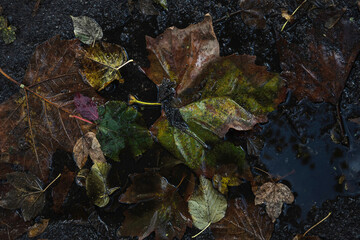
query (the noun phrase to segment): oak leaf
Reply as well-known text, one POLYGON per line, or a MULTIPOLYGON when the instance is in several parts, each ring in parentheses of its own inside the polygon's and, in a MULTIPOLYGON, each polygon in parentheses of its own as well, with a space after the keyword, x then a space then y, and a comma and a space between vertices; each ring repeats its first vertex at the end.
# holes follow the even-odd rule
POLYGON ((237 198, 229 201, 229 205, 224 218, 220 221, 214 224, 210 227, 216 239, 223 240, 235 240, 239 239, 246 240, 268 240, 271 238, 274 227, 274 225, 271 220, 266 214, 262 207, 252 204, 248 204, 246 200, 242 198, 237 198))
POLYGON ((217 222, 221 220, 225 215, 227 207, 227 202, 224 196, 215 190, 212 185, 211 181, 207 179, 201 175, 200 178, 200 186, 197 192, 192 195, 188 202, 189 211, 193 220, 194 226, 200 229, 205 229, 209 225, 217 222))
POLYGON ((143 239, 155 231, 155 239, 172 239, 175 237, 181 239, 185 232, 187 226, 191 227, 191 218, 187 210, 186 204, 177 192, 177 188, 169 183, 165 178, 155 173, 148 172, 148 173, 130 175, 132 184, 120 198, 119 201, 123 203, 133 204, 138 203, 125 212, 125 219, 118 231, 118 235, 125 236, 138 236, 139 240, 143 239))
POLYGON ((294 196, 291 191, 285 184, 279 183, 267 182, 260 187, 255 194, 255 205, 264 204, 266 205, 266 211, 269 216, 273 222, 281 215, 283 203, 291 204, 294 200, 294 196))

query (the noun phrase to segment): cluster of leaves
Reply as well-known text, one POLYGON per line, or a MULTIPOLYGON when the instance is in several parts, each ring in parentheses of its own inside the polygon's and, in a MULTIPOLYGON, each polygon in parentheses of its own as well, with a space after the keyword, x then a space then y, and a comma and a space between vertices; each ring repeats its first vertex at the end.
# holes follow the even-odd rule
MULTIPOLYGON (((45 203, 44 193, 55 180, 43 189, 43 182, 49 182, 49 167, 53 153, 58 149, 73 153, 78 170, 76 181, 85 188, 89 198, 96 206, 103 207, 110 203, 111 195, 122 187, 120 182, 113 187, 108 178, 116 162, 139 158, 157 142, 179 163, 186 165, 186 171, 176 187, 169 179, 155 170, 130 175, 131 184, 119 198, 119 203, 128 204, 124 221, 118 231, 118 235, 137 236, 142 239, 155 231, 156 239, 182 238, 186 228, 193 225, 202 231, 210 226, 215 236, 221 239, 269 239, 273 230, 273 223, 281 214, 283 203, 291 204, 295 199, 287 185, 279 183, 255 181, 245 159, 245 153, 242 147, 224 139, 229 130, 244 131, 252 130, 256 124, 267 122, 267 113, 274 111, 285 95, 285 86, 279 74, 268 72, 265 67, 256 65, 254 56, 242 55, 220 56, 219 45, 214 32, 210 15, 206 15, 203 21, 183 29, 170 28, 156 38, 145 37, 151 66, 144 72, 159 88, 159 100, 155 105, 161 105, 162 115, 148 130, 141 115, 133 105, 146 103, 133 98, 127 103, 119 101, 106 101, 97 93, 115 80, 124 83, 120 69, 130 61, 124 47, 101 41, 103 34, 100 26, 93 19, 86 17, 73 17, 75 40, 62 40, 57 36, 38 46, 31 60, 22 84, 3 74, 20 87, 21 92, 0 105, 0 145, 1 155, 0 168, 7 169, 0 177, 10 185, 1 197, 0 206, 9 209, 21 209, 24 221, 29 221, 40 213, 45 203), (227 199, 228 187, 239 186, 244 178, 254 185, 254 201, 245 198, 227 199), (9 166, 21 166, 25 172, 13 172, 9 166), (129 155, 126 159, 122 156, 125 150, 129 155), (93 164, 87 164, 89 157, 93 164)), ((307 55, 315 65, 308 65, 304 58, 296 59, 296 45, 280 38, 279 47, 280 57, 291 56, 285 64, 282 75, 287 81, 287 87, 293 90, 299 98, 308 97, 315 101, 337 102, 350 68, 359 44, 352 41, 350 45, 338 47, 327 55, 329 45, 323 45, 320 34, 313 34, 315 40, 307 55), (324 94, 313 94, 325 89, 324 94), (307 87, 310 81, 313 87, 307 87)), ((259 28, 264 28, 264 13, 271 8, 271 1, 264 1, 264 9, 247 1, 240 1, 242 18, 246 24, 259 28)), ((60 184, 52 188, 55 211, 59 209, 66 196, 71 183, 65 179, 74 179, 74 172, 64 170, 59 180, 60 184)), ((335 25, 335 31, 327 36, 347 37, 335 25)), ((140 6, 149 5, 150 1, 139 1, 140 6)), ((166 2, 156 0, 165 8, 166 2)), ((341 23, 343 27, 349 28, 348 23, 341 23)), ((256 141, 249 141, 249 146, 254 145, 256 141)))
POLYGON ((8 22, 7 17, 2 15, 2 8, 0 4, 0 36, 2 40, 3 40, 5 44, 9 44, 15 41, 16 37, 16 32, 15 34, 16 28, 17 27, 8 24, 8 22))

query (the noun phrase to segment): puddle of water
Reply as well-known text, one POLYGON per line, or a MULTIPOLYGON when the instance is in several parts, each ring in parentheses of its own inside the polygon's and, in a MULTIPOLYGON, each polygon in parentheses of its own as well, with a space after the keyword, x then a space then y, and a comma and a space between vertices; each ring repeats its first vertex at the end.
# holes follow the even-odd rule
MULTIPOLYGON (((301 208, 301 219, 303 219, 312 206, 320 207, 322 202, 328 199, 333 199, 340 194, 355 194, 359 192, 360 168, 360 150, 359 145, 355 145, 352 137, 350 147, 351 148, 335 143, 331 140, 330 130, 336 122, 336 111, 334 106, 324 103, 316 104, 305 101, 303 101, 295 106, 287 106, 272 115, 269 122, 264 127, 263 133, 265 144, 260 156, 261 160, 266 166, 269 172, 275 176, 282 176, 289 175, 284 178, 292 184, 291 189, 295 194, 295 204, 301 208), (347 180, 339 184, 339 179, 343 174, 347 180), (348 189, 345 188, 345 182, 347 185, 348 189)), ((355 125, 346 123, 350 134, 355 132, 355 125)))

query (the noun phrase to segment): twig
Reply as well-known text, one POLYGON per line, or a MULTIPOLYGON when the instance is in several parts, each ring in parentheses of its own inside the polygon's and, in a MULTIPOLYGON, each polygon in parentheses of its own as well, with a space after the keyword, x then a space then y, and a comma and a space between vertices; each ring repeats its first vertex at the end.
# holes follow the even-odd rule
POLYGON ((331 215, 331 212, 329 212, 329 214, 324 218, 314 225, 303 234, 303 236, 304 238, 306 234, 311 230, 324 221, 331 215))
MULTIPOLYGON (((304 4, 308 1, 306 0, 304 0, 294 11, 291 15, 292 17, 303 5, 304 4)), ((288 19, 284 24, 282 28, 281 27, 281 32, 282 32, 289 21, 288 19)))

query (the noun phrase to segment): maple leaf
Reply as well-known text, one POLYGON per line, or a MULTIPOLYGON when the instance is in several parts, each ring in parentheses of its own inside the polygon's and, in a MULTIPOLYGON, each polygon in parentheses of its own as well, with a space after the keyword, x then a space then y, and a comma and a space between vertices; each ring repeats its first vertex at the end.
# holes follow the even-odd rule
POLYGON ((88 129, 90 125, 70 117, 75 111, 73 100, 75 93, 81 93, 87 96, 92 97, 97 101, 102 102, 102 98, 89 86, 84 83, 78 73, 78 65, 75 57, 80 52, 80 45, 78 40, 60 40, 60 36, 57 36, 38 46, 30 61, 23 83, 26 93, 24 97, 17 95, 0 105, 0 118, 1 126, 0 137, 1 163, 21 164, 26 170, 30 170, 42 180, 47 180, 50 160, 55 149, 60 149, 66 151, 71 152, 76 140, 82 135, 83 130, 88 129))
POLYGON ((229 205, 224 218, 220 221, 210 226, 210 228, 216 239, 223 240, 235 240, 239 239, 246 240, 268 240, 271 238, 274 227, 274 225, 271 220, 266 214, 262 207, 252 204, 248 204, 245 199, 241 198, 237 198, 229 201, 229 205))
POLYGON ((139 240, 143 239, 155 230, 155 239, 172 239, 176 236, 180 240, 184 234, 186 227, 191 227, 191 218, 187 210, 186 204, 177 192, 177 188, 169 183, 166 179, 158 174, 149 172, 141 174, 135 174, 130 176, 132 184, 120 198, 119 202, 131 204, 139 203, 125 212, 125 219, 118 232, 118 235, 125 236, 138 236, 139 240))
POLYGON ((98 108, 100 117, 98 121, 98 130, 97 137, 101 145, 101 147, 105 155, 116 161, 119 161, 119 153, 127 146, 135 158, 139 156, 152 146, 153 142, 149 131, 146 127, 140 113, 135 108, 126 106, 126 103, 118 101, 108 101, 105 105, 98 108))
POLYGON ((267 182, 260 187, 255 194, 255 205, 266 203, 266 212, 271 218, 273 222, 280 216, 282 209, 283 203, 291 204, 294 200, 294 197, 290 189, 285 184, 279 183, 267 182))
POLYGON ((220 221, 225 215, 227 207, 227 202, 224 196, 222 195, 213 188, 211 181, 207 179, 201 175, 200 178, 200 186, 198 190, 191 197, 188 202, 189 211, 193 220, 194 226, 202 230, 209 226, 211 224, 220 221))
POLYGON ((304 49, 302 44, 291 43, 281 37, 277 44, 282 68, 282 76, 287 82, 288 88, 292 89, 299 100, 306 98, 312 101, 317 102, 325 101, 333 104, 337 104, 354 61, 360 49, 360 44, 357 40, 360 33, 356 25, 349 20, 343 18, 337 22, 335 26, 325 31, 318 26, 322 26, 321 15, 326 14, 326 10, 317 18, 313 22, 318 22, 311 31, 306 34, 306 37, 309 42, 308 47, 304 49))

